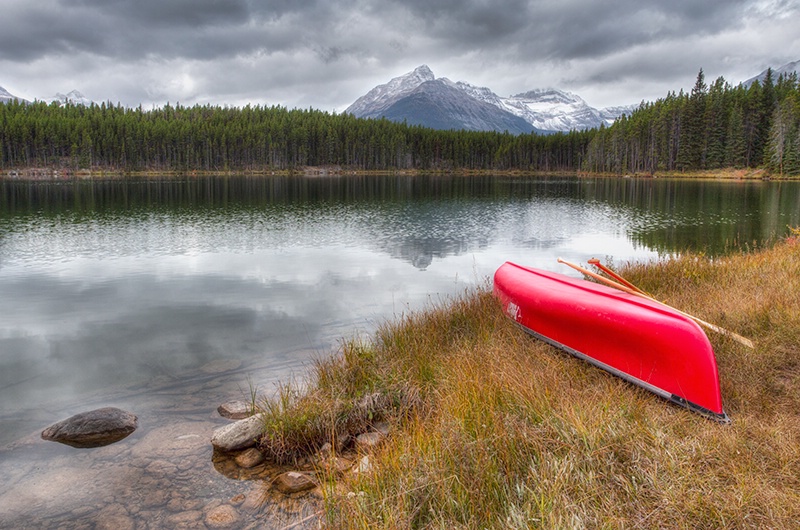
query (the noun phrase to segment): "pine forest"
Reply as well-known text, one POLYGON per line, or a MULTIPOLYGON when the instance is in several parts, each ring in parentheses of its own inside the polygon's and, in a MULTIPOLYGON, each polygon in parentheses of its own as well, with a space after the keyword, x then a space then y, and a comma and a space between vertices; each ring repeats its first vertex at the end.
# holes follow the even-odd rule
POLYGON ((351 115, 280 107, 246 106, 242 108, 169 105, 148 110, 104 103, 90 106, 36 102, 0 104, 0 169, 51 168, 121 171, 205 171, 290 170, 311 166, 330 166, 356 170, 503 170, 629 174, 650 174, 733 168, 765 168, 773 175, 800 176, 800 88, 796 74, 774 78, 769 70, 763 82, 733 87, 721 77, 708 86, 702 69, 690 93, 669 93, 664 99, 641 104, 637 110, 604 128, 546 135, 434 130, 381 119, 357 119, 351 115))

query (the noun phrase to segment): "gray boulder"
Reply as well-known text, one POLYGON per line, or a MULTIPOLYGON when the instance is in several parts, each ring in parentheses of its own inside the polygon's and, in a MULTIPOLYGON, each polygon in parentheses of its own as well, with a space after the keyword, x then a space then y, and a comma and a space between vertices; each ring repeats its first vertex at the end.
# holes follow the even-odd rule
POLYGON ((245 419, 234 422, 219 428, 214 431, 211 438, 211 442, 214 447, 223 451, 239 451, 253 446, 263 431, 263 418, 262 414, 257 414, 245 419))
POLYGON ((105 446, 123 439, 136 430, 137 426, 137 416, 129 412, 113 407, 107 407, 77 414, 54 424, 44 430, 41 435, 44 440, 54 441, 78 448, 89 448, 105 446))

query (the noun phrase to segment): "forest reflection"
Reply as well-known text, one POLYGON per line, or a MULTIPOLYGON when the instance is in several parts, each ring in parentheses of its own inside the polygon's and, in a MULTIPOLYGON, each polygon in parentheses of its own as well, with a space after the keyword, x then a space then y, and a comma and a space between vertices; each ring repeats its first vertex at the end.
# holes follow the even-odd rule
MULTIPOLYGON (((764 244, 786 234, 789 226, 800 225, 800 182, 781 182, 662 179, 476 176, 446 175, 410 176, 361 175, 357 176, 188 177, 182 178, 100 179, 70 181, 30 182, 5 180, 0 183, 0 209, 5 219, 30 217, 69 217, 77 223, 83 218, 138 216, 152 214, 210 216, 206 222, 214 222, 214 215, 254 212, 283 226, 319 216, 343 216, 342 209, 357 213, 362 231, 385 231, 376 241, 383 241, 389 254, 400 255, 422 268, 435 256, 449 255, 491 243, 487 225, 494 226, 506 207, 533 206, 563 201, 605 206, 623 221, 621 226, 631 241, 665 254, 690 249, 717 255, 739 244, 764 244), (475 223, 465 223, 465 216, 473 216, 475 223), (402 212, 413 203, 413 211, 402 212)), ((15 223, 10 223, 0 229, 13 232, 15 223)))

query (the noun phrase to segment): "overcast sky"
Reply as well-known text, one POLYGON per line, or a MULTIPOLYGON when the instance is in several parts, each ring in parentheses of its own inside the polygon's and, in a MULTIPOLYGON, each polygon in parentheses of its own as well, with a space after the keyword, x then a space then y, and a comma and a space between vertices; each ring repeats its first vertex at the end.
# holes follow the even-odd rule
POLYGON ((489 87, 503 97, 536 88, 554 87, 575 92, 596 108, 663 98, 669 90, 690 89, 701 67, 710 81, 722 75, 734 85, 762 71, 800 59, 800 0, 507 0, 127 0, 0 0, 0 86, 25 99, 44 99, 76 89, 90 99, 146 107, 167 103, 231 105, 259 104, 341 111, 374 86, 427 63, 436 76, 489 87))

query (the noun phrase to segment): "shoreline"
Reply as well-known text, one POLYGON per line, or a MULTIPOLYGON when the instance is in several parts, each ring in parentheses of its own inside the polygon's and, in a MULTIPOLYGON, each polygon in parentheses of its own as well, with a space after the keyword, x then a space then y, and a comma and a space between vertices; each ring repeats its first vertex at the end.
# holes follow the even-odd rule
POLYGON ((341 418, 343 397, 356 401, 378 389, 400 403, 410 391, 414 406, 377 410, 378 419, 393 426, 387 441, 369 451, 370 472, 330 477, 326 523, 341 528, 388 528, 436 525, 495 527, 512 519, 541 522, 542 527, 560 527, 577 513, 593 527, 625 527, 652 518, 666 527, 724 527, 728 521, 756 518, 766 526, 784 527, 799 516, 795 477, 783 474, 800 455, 798 444, 775 442, 798 439, 800 427, 793 419, 800 400, 796 387, 798 300, 800 229, 793 229, 791 235, 768 249, 752 252, 741 251, 715 261, 696 253, 654 264, 629 263, 619 272, 657 297, 750 337, 756 346, 751 350, 723 335, 711 334, 726 408, 734 422, 723 426, 674 405, 522 334, 517 326, 499 310, 491 291, 481 289, 383 326, 370 343, 344 342, 342 352, 312 368, 312 386, 266 409, 265 430, 258 448, 270 452, 272 440, 297 440, 292 449, 303 455, 310 430, 341 440, 329 418, 341 418), (424 489, 424 495, 407 494, 424 489), (763 477, 786 477, 767 481, 763 477))
POLYGON ((701 170, 686 172, 667 172, 620 174, 616 173, 602 173, 579 171, 557 171, 547 172, 517 169, 496 170, 492 169, 402 169, 369 170, 348 168, 337 166, 306 166, 290 169, 257 168, 218 170, 136 170, 132 171, 109 168, 79 169, 68 169, 52 167, 0 168, 0 180, 33 180, 42 181, 87 180, 98 178, 123 179, 132 178, 167 178, 248 176, 257 177, 284 177, 299 176, 306 177, 321 176, 410 176, 433 175, 494 176, 514 177, 537 176, 572 176, 580 178, 693 179, 784 181, 800 180, 800 176, 774 175, 762 168, 748 169, 724 168, 712 170, 701 170))

